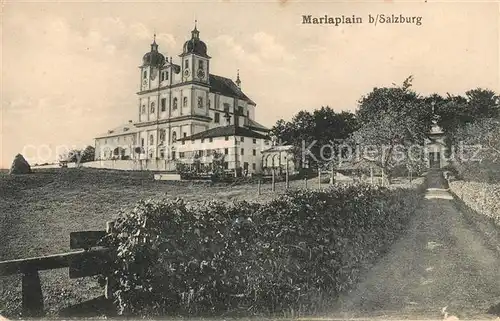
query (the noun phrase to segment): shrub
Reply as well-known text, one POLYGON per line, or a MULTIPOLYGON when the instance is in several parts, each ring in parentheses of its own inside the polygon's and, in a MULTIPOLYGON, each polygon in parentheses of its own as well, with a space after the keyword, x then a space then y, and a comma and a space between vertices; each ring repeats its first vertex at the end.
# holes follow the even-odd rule
POLYGON ((187 204, 181 200, 140 201, 132 211, 120 213, 113 232, 107 235, 117 248, 117 259, 114 268, 119 284, 115 294, 121 314, 148 315, 221 313, 235 310, 250 313, 273 313, 291 309, 312 312, 318 308, 318 298, 325 297, 333 298, 353 285, 365 264, 372 262, 397 238, 420 199, 420 192, 414 189, 388 189, 363 185, 335 185, 322 191, 300 190, 290 191, 265 204, 240 202, 230 204, 220 201, 187 204))
POLYGON ((500 184, 492 184, 476 182, 456 181, 451 181, 449 184, 451 191, 465 203, 471 209, 491 219, 496 225, 500 226, 500 184))
POLYGON ((27 174, 31 173, 31 168, 29 164, 26 160, 21 154, 17 154, 14 159, 11 166, 9 173, 12 174, 27 174))

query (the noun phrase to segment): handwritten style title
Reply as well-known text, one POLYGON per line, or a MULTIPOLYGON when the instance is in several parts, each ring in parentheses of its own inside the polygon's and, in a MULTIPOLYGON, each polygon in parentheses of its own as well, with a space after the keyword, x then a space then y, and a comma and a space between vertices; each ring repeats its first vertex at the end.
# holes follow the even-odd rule
POLYGON ((367 21, 370 24, 376 25, 379 24, 412 24, 418 26, 422 25, 422 16, 408 16, 401 14, 392 14, 388 15, 384 14, 377 14, 375 15, 369 14, 366 20, 361 17, 356 15, 348 16, 343 15, 339 16, 331 16, 327 15, 321 16, 306 15, 302 15, 302 24, 324 24, 338 26, 342 24, 361 24, 367 21))

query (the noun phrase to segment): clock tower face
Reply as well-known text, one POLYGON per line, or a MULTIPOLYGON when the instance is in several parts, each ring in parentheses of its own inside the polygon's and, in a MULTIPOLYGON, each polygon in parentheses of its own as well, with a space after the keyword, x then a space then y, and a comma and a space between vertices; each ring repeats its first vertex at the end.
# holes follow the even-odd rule
POLYGON ((191 74, 189 69, 185 69, 183 74, 185 79, 187 79, 190 75, 191 74))
POLYGON ((202 80, 203 79, 205 78, 205 73, 203 69, 198 69, 197 74, 198 78, 202 80))

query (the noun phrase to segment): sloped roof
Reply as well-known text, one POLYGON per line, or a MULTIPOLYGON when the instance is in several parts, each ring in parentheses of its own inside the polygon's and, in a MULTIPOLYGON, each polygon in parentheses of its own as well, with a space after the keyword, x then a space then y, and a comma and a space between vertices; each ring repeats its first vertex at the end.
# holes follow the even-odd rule
POLYGON ((131 123, 127 123, 112 129, 108 130, 107 132, 97 136, 94 138, 100 138, 117 136, 129 134, 134 133, 136 133, 138 129, 135 125, 131 123))
POLYGON ((262 131, 269 131, 269 129, 263 125, 251 119, 248 119, 248 126, 257 130, 262 131))
POLYGON ((241 90, 231 79, 225 77, 209 74, 210 91, 215 93, 219 93, 226 96, 235 97, 244 100, 253 105, 256 105, 249 97, 244 94, 241 90))
POLYGON ((267 139, 270 137, 251 130, 247 128, 230 125, 226 126, 217 127, 201 132, 197 133, 187 137, 181 138, 178 140, 192 140, 210 138, 229 136, 239 136, 256 138, 267 139))
POLYGON ((288 151, 292 150, 294 146, 292 145, 276 145, 262 151, 261 153, 273 152, 288 151))

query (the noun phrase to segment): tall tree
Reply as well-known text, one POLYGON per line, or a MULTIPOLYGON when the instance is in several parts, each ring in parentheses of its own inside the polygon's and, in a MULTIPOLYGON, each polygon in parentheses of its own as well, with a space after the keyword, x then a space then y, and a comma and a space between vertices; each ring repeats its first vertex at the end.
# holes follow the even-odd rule
POLYGON ((382 88, 376 88, 366 96, 359 101, 359 107, 357 115, 362 127, 352 136, 361 149, 362 155, 372 158, 383 168, 389 179, 391 170, 397 166, 405 164, 409 166, 419 162, 423 156, 422 148, 414 149, 415 146, 423 147, 432 123, 432 109, 418 94, 411 89, 413 77, 409 76, 400 87, 382 88))
POLYGON ((272 135, 276 137, 277 141, 283 144, 293 145, 296 161, 300 162, 307 161, 309 166, 315 168, 328 166, 339 152, 336 148, 340 141, 349 137, 358 127, 357 120, 354 114, 346 111, 336 112, 328 106, 324 106, 311 112, 307 111, 301 111, 294 116, 291 121, 287 122, 283 120, 279 120, 271 130, 272 135))

